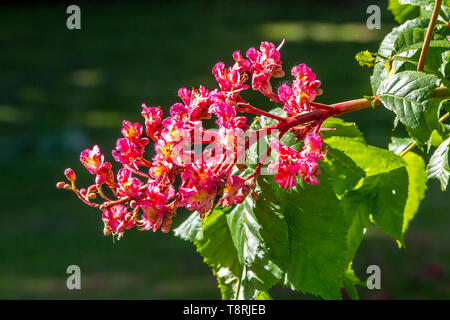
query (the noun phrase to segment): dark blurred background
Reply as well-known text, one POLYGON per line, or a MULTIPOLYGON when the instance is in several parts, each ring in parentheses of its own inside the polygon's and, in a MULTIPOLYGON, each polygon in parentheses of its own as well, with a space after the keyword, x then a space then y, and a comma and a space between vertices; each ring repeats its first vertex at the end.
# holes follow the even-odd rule
MULTIPOLYGON (((291 2, 269 1, 203 1, 147 3, 113 1, 96 3, 77 2, 81 9, 81 30, 67 30, 66 25, 68 3, 53 4, 11 3, 0 8, 0 160, 1 166, 0 299, 32 298, 75 299, 220 299, 215 278, 193 246, 169 234, 130 231, 117 243, 103 236, 100 212, 81 204, 72 193, 56 190, 55 183, 63 179, 64 168, 71 167, 78 173, 78 185, 88 185, 92 181, 79 162, 80 151, 96 143, 110 161, 114 162, 110 152, 120 134, 121 120, 141 121, 141 103, 164 106, 165 110, 178 100, 176 93, 179 87, 198 87, 201 83, 212 90, 216 85, 210 71, 217 61, 232 63, 231 53, 238 48, 242 53, 266 39, 278 43, 285 38, 282 56, 285 71, 299 63, 307 63, 322 81, 324 93, 318 101, 331 104, 371 94, 369 82, 370 70, 361 68, 353 59, 356 52, 366 49, 376 51, 381 40, 396 24, 387 9, 387 1, 299 1, 291 2), (70 291, 66 287, 66 267, 73 264, 80 265, 82 273, 82 289, 70 291), (381 6, 382 30, 368 30, 366 9, 371 3, 381 6)), ((406 249, 398 249, 396 243, 371 226, 355 260, 354 267, 360 279, 367 279, 366 267, 377 263, 382 270, 381 290, 359 289, 362 299, 423 299, 450 298, 449 270, 450 262, 450 218, 448 206, 449 193, 441 193, 437 181, 430 181, 426 199, 406 236, 406 249)), ((406 135, 402 130, 392 133, 393 115, 382 108, 347 114, 344 119, 357 122, 370 144, 386 148, 391 134, 406 135)), ((269 292, 277 299, 312 298, 277 286, 269 292)), ((256 96, 257 103, 267 109, 273 106, 256 96)), ((187 214, 179 213, 174 225, 183 221, 187 214)))

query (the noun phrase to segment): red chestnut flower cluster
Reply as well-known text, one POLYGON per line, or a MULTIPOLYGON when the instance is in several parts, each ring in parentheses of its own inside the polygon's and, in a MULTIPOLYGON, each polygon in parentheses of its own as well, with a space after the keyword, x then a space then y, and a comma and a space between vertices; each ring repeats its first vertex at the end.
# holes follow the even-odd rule
POLYGON ((118 139, 112 155, 122 167, 114 174, 112 163, 106 161, 98 146, 82 151, 80 161, 95 178, 95 183, 86 188, 78 189, 75 184, 76 176, 72 169, 66 169, 65 174, 70 183, 60 182, 56 186, 61 189, 72 190, 85 204, 101 210, 105 236, 111 234, 120 239, 125 231, 134 227, 138 229, 168 232, 179 207, 198 212, 202 218, 218 205, 229 206, 241 203, 249 195, 256 199, 255 185, 264 165, 282 188, 289 189, 295 186, 299 176, 308 184, 317 185, 320 172, 317 161, 323 160, 326 154, 322 144, 321 127, 323 120, 338 113, 334 107, 312 102, 321 93, 320 82, 310 68, 303 64, 292 67, 291 73, 294 78, 291 85, 283 84, 274 92, 270 79, 285 76, 280 58, 280 48, 269 42, 262 42, 259 49, 249 48, 244 59, 239 51, 233 52, 234 64, 228 67, 222 62, 217 63, 211 71, 218 83, 218 88, 211 91, 202 86, 197 89, 179 88, 178 95, 181 101, 171 106, 169 115, 164 115, 161 108, 142 105, 142 115, 145 121, 144 125, 123 120, 122 137, 118 139), (276 115, 255 107, 241 97, 241 92, 251 88, 261 93, 273 102, 282 106, 287 116, 276 115), (251 145, 269 135, 273 137, 265 153, 258 157, 255 170, 248 175, 246 156, 251 145), (255 130, 247 124, 246 114, 253 114, 274 119, 274 124, 255 130), (303 143, 303 147, 297 151, 283 144, 278 140, 287 132, 292 132, 303 143), (203 129, 202 120, 214 117, 218 128, 203 129), (270 154, 276 155, 267 163, 270 154))

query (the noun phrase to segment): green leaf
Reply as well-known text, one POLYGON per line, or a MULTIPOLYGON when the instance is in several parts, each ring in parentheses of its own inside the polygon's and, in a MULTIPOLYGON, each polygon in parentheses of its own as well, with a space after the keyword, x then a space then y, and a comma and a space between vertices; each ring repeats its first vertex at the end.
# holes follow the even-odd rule
POLYGON ((393 111, 402 123, 414 129, 419 128, 423 122, 423 114, 427 106, 428 101, 430 100, 429 96, 430 92, 436 88, 439 84, 439 80, 436 76, 414 71, 405 71, 393 75, 382 81, 377 92, 378 99, 382 101, 385 107, 389 110, 393 111))
POLYGON ((192 213, 175 231, 175 235, 186 240, 192 241, 196 247, 198 252, 204 257, 204 260, 212 270, 218 281, 218 286, 221 292, 222 299, 237 299, 237 294, 246 283, 241 283, 241 269, 235 248, 232 241, 225 214, 230 208, 224 210, 218 209, 213 210, 212 214, 201 221, 197 212, 192 213))
POLYGON ((395 47, 394 46, 395 42, 401 33, 403 31, 407 29, 414 28, 423 28, 423 29, 428 27, 429 19, 423 19, 417 18, 419 19, 415 19, 407 21, 401 25, 392 29, 392 30, 383 40, 380 45, 378 52, 381 56, 387 57, 391 57, 395 51, 395 47))
MULTIPOLYGON (((415 19, 407 21, 398 27, 394 28, 383 40, 380 45, 378 52, 378 54, 384 57, 388 58, 392 57, 395 51, 394 45, 397 38, 402 31, 411 28, 427 28, 430 19, 415 19)), ((388 72, 381 62, 375 65, 373 73, 370 79, 372 88, 373 94, 377 94, 376 93, 380 84, 387 76, 388 72)))
MULTIPOLYGON (((362 169, 365 173, 365 178, 354 186, 348 185, 350 192, 342 198, 343 204, 350 227, 349 233, 354 233, 354 237, 350 235, 348 240, 350 257, 362 238, 361 232, 366 225, 367 217, 364 216, 364 212, 372 214, 374 221, 380 229, 398 241, 403 242, 403 215, 408 193, 408 175, 403 160, 393 152, 367 145, 363 142, 352 139, 337 137, 332 137, 325 141, 329 146, 342 152, 352 160, 356 166, 362 169)), ((339 162, 333 161, 331 165, 340 166, 339 162)), ((334 180, 340 177, 334 176, 334 180)))
POLYGON ((392 13, 395 19, 398 23, 403 23, 408 20, 418 17, 420 14, 420 10, 418 7, 410 5, 404 5, 400 4, 399 0, 389 0, 388 10, 392 13))
POLYGON ((442 55, 442 64, 440 68, 441 73, 442 71, 443 76, 447 78, 450 77, 450 51, 445 51, 442 55))
POLYGON ((344 287, 352 298, 357 298, 355 284, 359 284, 355 275, 348 268, 364 235, 371 214, 379 228, 401 242, 408 223, 413 217, 423 196, 420 189, 423 176, 423 168, 417 159, 411 159, 411 168, 408 168, 410 159, 403 160, 392 152, 366 145, 361 133, 353 123, 346 123, 339 119, 330 118, 324 124, 324 128, 336 128, 324 131, 324 142, 329 146, 326 161, 320 163, 322 172, 319 185, 313 186, 305 184, 302 180, 289 192, 281 189, 271 176, 260 176, 257 181, 255 191, 259 196, 255 202, 250 196, 241 204, 223 209, 215 209, 210 216, 200 220, 197 213, 190 215, 175 231, 176 235, 186 240, 192 241, 217 278, 223 299, 266 299, 271 297, 267 292, 273 285, 281 284, 296 290, 313 294, 328 299, 341 299, 340 289, 344 287), (408 174, 410 185, 408 189, 408 174))
MULTIPOLYGON (((391 57, 403 52, 408 51, 414 50, 415 51, 422 48, 425 37, 426 32, 426 28, 412 27, 414 28, 408 28, 400 32, 394 42, 394 50, 391 54, 391 57)), ((408 57, 410 57, 414 54, 409 54, 408 57)))
MULTIPOLYGON (((450 136, 450 124, 447 124, 445 119, 444 119, 440 122, 439 122, 436 129, 441 139, 444 140, 450 136)), ((450 99, 446 99, 441 102, 441 103, 438 108, 438 116, 443 112, 450 112, 450 99)), ((432 145, 437 147, 440 143, 436 145, 434 144, 432 145)))
POLYGON ((432 133, 438 126, 438 120, 440 99, 433 98, 428 101, 425 111, 421 120, 420 127, 418 128, 412 128, 407 126, 406 128, 410 136, 416 141, 418 146, 422 148, 422 145, 427 144, 431 138, 432 133))
POLYGON ((202 229, 202 220, 200 217, 198 212, 194 212, 179 226, 173 230, 176 236, 186 241, 190 241, 192 242, 196 240, 201 240, 203 236, 202 229))
POLYGON ((363 240, 366 229, 369 223, 369 216, 372 211, 373 205, 373 196, 367 191, 356 190, 348 192, 342 200, 341 200, 349 227, 347 234, 347 262, 350 263, 354 258, 361 241, 363 240))
POLYGON ((432 10, 434 7, 435 1, 433 0, 400 0, 398 1, 402 4, 407 4, 422 7, 428 10, 432 10))
POLYGON ((429 140, 428 151, 429 153, 429 148, 430 150, 431 146, 436 147, 438 147, 444 140, 440 134, 439 134, 438 130, 433 130, 431 136, 429 140))
POLYGON ((255 298, 255 300, 273 300, 273 299, 268 292, 264 291, 261 291, 255 298))
POLYGON ((328 149, 327 155, 325 161, 326 167, 324 168, 325 172, 332 177, 332 183, 334 191, 339 198, 341 198, 349 191, 354 189, 366 175, 364 170, 356 165, 354 161, 347 154, 340 150, 332 147, 334 139, 324 139, 325 143, 327 143, 328 149))
POLYGON ((275 195, 269 182, 262 177, 258 181, 258 186, 257 191, 260 195, 256 202, 250 196, 245 199, 244 202, 236 206, 227 217, 228 224, 240 264, 246 266, 246 280, 253 287, 260 291, 267 290, 276 283, 281 281, 284 277, 285 264, 289 257, 289 245, 288 228, 280 207, 279 200, 275 195))
POLYGON ((307 185, 293 187, 291 193, 283 191, 279 194, 288 226, 290 243, 290 255, 284 284, 295 289, 321 296, 326 299, 341 299, 340 288, 342 284, 342 276, 346 268, 346 240, 347 226, 343 210, 333 191, 330 183, 326 177, 322 176, 319 184, 315 186, 307 185))
MULTIPOLYGON (((398 49, 395 53, 396 55, 403 52, 422 49, 421 48, 423 47, 424 43, 423 41, 424 37, 419 41, 416 40, 418 39, 410 39, 408 40, 415 41, 402 47, 398 49)), ((429 48, 436 48, 449 49, 450 47, 450 42, 447 40, 431 40, 429 46, 429 48)), ((419 32, 417 30, 424 31, 426 30, 424 30, 416 28, 415 30, 420 35, 425 33, 419 32)), ((412 29, 407 29, 410 30, 412 29)))
POLYGON ((218 280, 218 284, 222 294, 222 299, 234 299, 239 286, 240 270, 241 269, 234 246, 233 245, 229 229, 228 230, 225 214, 223 210, 215 209, 212 214, 203 220, 203 238, 194 242, 199 253, 204 257, 204 261, 212 268, 214 273, 218 280))
POLYGON ((355 123, 351 122, 346 122, 340 118, 336 118, 330 117, 323 122, 322 128, 327 128, 333 130, 322 130, 321 132, 325 140, 326 139, 333 136, 338 136, 354 138, 363 141, 364 139, 362 132, 358 128, 355 123))
POLYGON ((351 300, 359 300, 359 297, 357 289, 356 290, 355 285, 360 285, 361 281, 357 278, 353 270, 352 270, 350 266, 345 275, 343 283, 345 289, 348 295, 351 300))
POLYGON ((450 168, 448 162, 448 155, 450 140, 450 138, 448 138, 437 148, 431 157, 426 170, 427 177, 430 179, 433 178, 437 178, 440 182, 442 191, 446 190, 448 184, 448 180, 450 176, 450 168))
POLYGON ((290 193, 283 190, 273 181, 273 177, 260 176, 257 189, 261 192, 257 201, 253 202, 249 196, 244 203, 239 205, 228 215, 227 220, 238 255, 238 259, 244 266, 244 274, 241 280, 247 286, 239 294, 240 298, 256 297, 246 293, 246 288, 252 288, 253 293, 267 290, 267 288, 277 283, 281 283, 294 289, 318 295, 328 299, 340 299, 340 289, 342 282, 342 275, 347 264, 345 260, 346 248, 346 221, 339 203, 326 177, 322 177, 321 182, 318 186, 297 186, 290 193))
POLYGON ((408 175, 408 196, 404 212, 403 226, 402 229, 404 235, 408 227, 410 222, 418 211, 421 202, 424 198, 427 187, 427 179, 425 171, 425 163, 422 157, 412 152, 408 152, 403 158, 406 163, 406 167, 408 175))

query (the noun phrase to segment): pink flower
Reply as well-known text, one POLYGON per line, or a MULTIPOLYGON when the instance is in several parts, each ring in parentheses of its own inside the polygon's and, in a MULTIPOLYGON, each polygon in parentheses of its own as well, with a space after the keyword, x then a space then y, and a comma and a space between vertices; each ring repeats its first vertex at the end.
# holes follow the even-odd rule
POLYGON ((119 186, 119 194, 123 196, 129 196, 133 197, 136 196, 142 183, 139 179, 131 176, 131 171, 126 168, 123 168, 118 171, 117 178, 117 182, 119 186))
POLYGON ((99 185, 106 183, 110 186, 114 186, 115 184, 114 179, 114 175, 112 170, 112 166, 110 162, 104 162, 106 163, 102 164, 98 172, 97 173, 95 182, 99 185))
POLYGON ((138 226, 140 230, 152 230, 155 232, 158 230, 163 222, 164 214, 164 210, 158 209, 152 206, 153 205, 148 205, 142 204, 141 207, 143 211, 141 218, 138 222, 138 226))
POLYGON ((316 160, 310 157, 306 158, 299 161, 300 167, 299 173, 306 183, 313 185, 316 185, 320 182, 317 178, 318 175, 320 175, 320 171, 318 168, 318 164, 316 160))
POLYGON ((142 157, 144 150, 143 145, 134 142, 128 139, 124 138, 118 138, 116 145, 116 150, 113 150, 112 153, 116 161, 121 163, 124 165, 131 165, 136 166, 135 163, 138 158, 142 157))
MULTIPOLYGON (((171 220, 171 216, 175 213, 165 205, 168 200, 174 197, 175 193, 173 186, 169 185, 163 188, 161 184, 155 181, 153 182, 149 182, 146 194, 146 198, 138 202, 143 212, 141 219, 139 222, 139 228, 142 230, 150 230, 157 231, 161 227, 164 218, 171 220)), ((171 228, 168 222, 162 226, 164 228, 163 232, 167 231, 171 228)))
POLYGON ((149 173, 152 178, 156 181, 163 183, 172 183, 175 178, 176 174, 177 174, 175 165, 171 162, 167 161, 166 157, 158 153, 153 159, 152 167, 149 169, 149 173))
POLYGON ((105 234, 109 234, 111 232, 118 234, 120 238, 125 230, 130 229, 135 225, 135 221, 132 218, 132 214, 127 212, 126 206, 121 205, 115 205, 104 210, 102 215, 102 219, 105 224, 105 234))
POLYGON ((189 90, 185 88, 180 88, 178 91, 178 95, 186 106, 190 105, 191 102, 192 90, 189 90))
POLYGON ((97 174, 99 171, 104 161, 104 156, 100 151, 99 147, 96 144, 91 151, 89 148, 81 152, 80 156, 80 160, 81 162, 91 174, 97 174))
POLYGON ((210 98, 210 92, 204 87, 200 85, 199 90, 193 89, 191 98, 188 106, 188 110, 189 116, 191 121, 195 121, 203 119, 210 119, 212 114, 209 114, 208 109, 212 102, 210 98))
POLYGON ((157 107, 148 107, 144 104, 141 105, 143 109, 141 114, 145 119, 145 127, 147 136, 156 141, 159 137, 161 133, 162 127, 162 121, 163 113, 160 107, 156 108, 157 107))
POLYGON ((246 196, 249 190, 243 186, 245 186, 244 181, 241 177, 234 175, 229 177, 223 192, 222 201, 222 206, 229 206, 233 204, 237 204, 243 201, 241 194, 246 196))
POLYGON ((295 80, 299 80, 303 82, 308 82, 313 83, 316 79, 316 74, 308 67, 304 64, 300 64, 296 66, 294 66, 291 70, 291 74, 297 79, 295 80))
POLYGON ((216 122, 220 125, 218 126, 223 126, 230 122, 235 118, 236 114, 236 110, 232 106, 227 104, 223 102, 217 102, 210 106, 209 111, 209 112, 214 114, 218 117, 218 121, 216 122))
POLYGON ((210 184, 214 176, 214 174, 211 169, 204 160, 205 159, 201 159, 197 161, 186 166, 181 174, 182 181, 186 183, 184 184, 191 185, 195 184, 198 185, 203 185, 210 184))
POLYGON ((269 97, 272 95, 272 87, 270 83, 270 78, 274 77, 276 78, 284 76, 284 72, 282 69, 282 63, 280 59, 280 54, 273 43, 267 42, 262 42, 259 51, 254 48, 249 49, 246 54, 248 59, 251 61, 252 65, 250 71, 253 75, 252 80, 252 86, 254 90, 259 90, 265 95, 269 97))
POLYGON ((284 104, 283 109, 290 115, 296 114, 305 111, 309 111, 311 108, 310 103, 313 102, 317 95, 319 95, 323 92, 319 88, 321 84, 320 80, 316 80, 316 76, 305 64, 301 64, 293 67, 291 73, 296 78, 293 82, 291 87, 284 84, 278 90, 278 95, 280 99, 284 104))
POLYGON ((161 134, 163 139, 168 142, 178 142, 182 141, 184 137, 189 136, 190 136, 190 131, 192 130, 192 126, 186 124, 185 122, 172 119, 172 121, 165 121, 164 126, 165 124, 164 129, 163 129, 161 134))
POLYGON ((210 210, 211 210, 212 204, 216 196, 216 194, 213 190, 204 188, 199 186, 197 187, 188 188, 180 187, 179 191, 182 197, 182 202, 187 209, 191 211, 198 211, 201 217, 204 217, 204 214, 210 210))
POLYGON ((142 126, 138 123, 137 122, 133 124, 129 121, 124 120, 123 123, 123 127, 121 131, 124 137, 130 140, 135 140, 139 141, 142 134, 142 126))
POLYGON ((251 62, 248 60, 243 58, 240 52, 241 51, 234 51, 232 55, 235 61, 235 66, 234 64, 233 69, 238 70, 242 72, 245 72, 250 71, 251 66, 251 62))
POLYGON ((216 79, 218 83, 221 90, 225 92, 229 92, 233 91, 236 93, 242 90, 246 90, 249 86, 244 84, 248 79, 248 75, 244 72, 249 70, 250 65, 249 61, 242 58, 239 52, 239 62, 237 61, 233 67, 229 67, 225 68, 225 64, 223 62, 219 62, 213 67, 212 72, 216 79))
POLYGON ((298 161, 293 161, 287 157, 280 156, 277 163, 270 163, 268 169, 276 174, 274 176, 275 181, 284 189, 289 189, 295 186, 297 182, 296 178, 300 168, 298 161))
POLYGON ((163 121, 163 125, 167 122, 178 121, 185 121, 188 117, 188 113, 189 111, 187 106, 182 104, 183 103, 174 103, 170 109, 170 113, 172 117, 173 118, 168 118, 163 121))
POLYGON ((279 155, 276 162, 271 162, 268 168, 274 175, 274 179, 282 188, 287 189, 294 187, 297 182, 296 178, 298 174, 307 184, 315 184, 319 183, 317 177, 320 173, 316 159, 323 160, 323 156, 325 156, 326 152, 322 151, 322 141, 320 135, 316 133, 308 133, 305 139, 305 146, 299 153, 276 140, 271 141, 271 147, 274 149, 278 149, 279 155))
POLYGON ((322 137, 317 133, 307 133, 304 141, 305 145, 304 150, 301 151, 306 154, 307 154, 312 157, 321 160, 323 160, 323 156, 325 155, 322 151, 321 153, 322 145, 322 137))

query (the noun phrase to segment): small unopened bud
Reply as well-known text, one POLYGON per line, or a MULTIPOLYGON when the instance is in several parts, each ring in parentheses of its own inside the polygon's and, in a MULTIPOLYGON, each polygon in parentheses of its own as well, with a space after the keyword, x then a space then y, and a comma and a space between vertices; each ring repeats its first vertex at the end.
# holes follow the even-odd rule
POLYGON ((87 191, 88 193, 92 193, 97 192, 97 187, 96 185, 92 185, 88 187, 87 191))
POLYGON ((80 195, 86 196, 87 191, 85 191, 87 190, 83 188, 78 191, 82 194, 80 195))
POLYGON ((63 189, 65 184, 66 183, 61 181, 57 183, 56 186, 58 189, 63 189))
POLYGON ((137 201, 135 200, 131 200, 130 203, 130 207, 131 209, 135 209, 137 206, 137 201))
POLYGON ((137 197, 140 198, 146 197, 145 196, 145 192, 144 191, 140 191, 137 193, 137 197))
POLYGON ((166 218, 161 228, 161 231, 164 233, 168 233, 170 231, 172 224, 172 219, 173 218, 170 217, 166 218))
POLYGON ((72 186, 69 184, 65 184, 63 188, 63 189, 68 190, 72 190, 72 186))
POLYGON ((94 193, 89 193, 91 194, 88 194, 87 198, 88 196, 88 199, 94 199, 98 196, 94 193))
POLYGON ((76 180, 76 176, 74 172, 71 168, 67 168, 64 172, 65 175, 68 180, 72 182, 76 180))
POLYGON ((111 233, 111 231, 109 227, 105 224, 103 231, 103 232, 105 236, 109 236, 111 233))
POLYGON ((143 138, 142 137, 140 141, 142 145, 147 145, 150 141, 150 139, 146 137, 143 138))
POLYGON ((251 196, 255 201, 258 200, 259 195, 255 192, 253 192, 252 191, 251 196))

